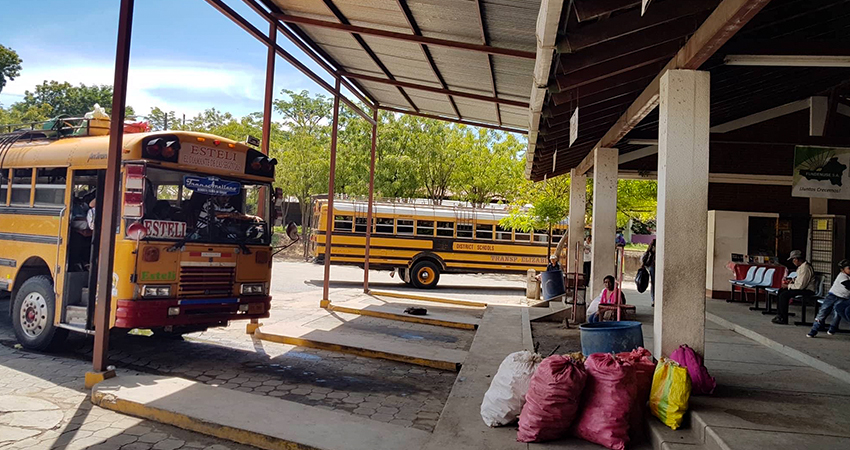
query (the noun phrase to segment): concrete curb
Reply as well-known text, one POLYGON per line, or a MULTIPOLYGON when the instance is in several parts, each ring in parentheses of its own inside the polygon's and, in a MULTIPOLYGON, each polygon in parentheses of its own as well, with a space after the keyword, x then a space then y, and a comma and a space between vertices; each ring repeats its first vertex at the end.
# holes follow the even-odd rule
POLYGON ((365 309, 366 308, 353 308, 331 304, 326 309, 336 312, 374 317, 390 320, 414 323, 468 330, 474 330, 478 328, 477 324, 471 323, 443 320, 426 317, 400 314, 389 312, 365 309))
POLYGON ((834 377, 839 379, 844 382, 850 383, 850 372, 846 371, 793 348, 780 343, 749 329, 722 318, 714 314, 706 312, 706 318, 721 326, 736 332, 765 346, 834 377))
POLYGON ((461 300, 436 297, 405 293, 385 291, 372 290, 368 291, 370 295, 414 300, 433 302, 475 307, 485 308, 489 305, 484 302, 461 300))

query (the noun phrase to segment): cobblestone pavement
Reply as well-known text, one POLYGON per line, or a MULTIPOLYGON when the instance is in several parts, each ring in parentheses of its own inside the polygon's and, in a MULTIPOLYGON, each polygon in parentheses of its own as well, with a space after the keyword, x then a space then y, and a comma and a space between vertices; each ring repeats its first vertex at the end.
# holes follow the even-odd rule
POLYGON ((212 450, 247 449, 251 448, 161 424, 120 414, 94 406, 88 401, 88 391, 83 388, 84 373, 92 367, 85 361, 21 351, 0 345, 0 449, 51 449, 74 450, 81 449, 104 450, 112 449, 143 450, 208 449, 212 450))

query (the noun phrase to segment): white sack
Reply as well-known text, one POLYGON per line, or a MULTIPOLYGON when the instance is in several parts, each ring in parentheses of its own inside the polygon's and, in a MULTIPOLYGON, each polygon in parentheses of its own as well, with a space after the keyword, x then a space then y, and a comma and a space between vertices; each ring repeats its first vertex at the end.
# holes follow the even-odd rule
POLYGON ((485 423, 492 427, 506 425, 516 420, 519 416, 525 401, 525 396, 528 390, 530 379, 542 359, 542 355, 525 350, 510 354, 504 359, 485 394, 481 407, 481 415, 485 423))

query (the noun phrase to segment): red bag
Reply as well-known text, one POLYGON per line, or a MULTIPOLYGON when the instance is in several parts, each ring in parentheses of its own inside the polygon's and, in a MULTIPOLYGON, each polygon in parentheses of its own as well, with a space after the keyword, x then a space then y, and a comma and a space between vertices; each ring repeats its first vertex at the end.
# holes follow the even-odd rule
POLYGON ((712 394, 716 386, 716 381, 714 377, 711 377, 707 369, 704 365, 702 357, 692 349, 686 345, 682 345, 670 355, 670 359, 676 362, 681 366, 687 368, 692 384, 691 393, 697 395, 712 394))
POLYGON ((560 355, 553 355, 542 361, 531 378, 525 404, 520 415, 517 440, 521 442, 539 442, 557 439, 567 434, 578 410, 587 376, 582 364, 569 357, 560 355))
POLYGON ((588 377, 583 403, 583 408, 575 422, 572 432, 579 438, 602 445, 613 450, 623 450, 629 441, 629 416, 632 403, 635 396, 634 370, 631 364, 624 362, 612 354, 604 353, 596 353, 589 356, 585 362, 585 367, 588 377))
POLYGON ((647 413, 647 404, 649 400, 656 364, 653 360, 652 354, 644 348, 640 347, 630 352, 625 352, 617 354, 620 359, 632 365, 634 371, 635 385, 635 396, 633 400, 629 416, 629 436, 632 443, 643 441, 646 437, 644 432, 643 419, 647 413))

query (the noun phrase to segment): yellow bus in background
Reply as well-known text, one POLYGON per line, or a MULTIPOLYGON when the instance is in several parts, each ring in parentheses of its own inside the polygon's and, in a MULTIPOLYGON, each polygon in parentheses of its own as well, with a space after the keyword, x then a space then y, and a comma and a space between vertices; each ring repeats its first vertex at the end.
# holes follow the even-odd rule
MULTIPOLYGON (((276 162, 244 144, 209 134, 173 131, 125 134, 123 140, 120 223, 116 231, 110 327, 123 329, 142 328, 177 334, 224 325, 231 320, 268 317, 270 307, 271 243, 269 220, 264 215, 271 211, 271 196, 259 194, 262 188, 270 192, 276 162), (266 199, 270 204, 260 208, 259 199, 266 199)), ((0 291, 11 294, 10 312, 16 337, 25 348, 46 349, 62 341, 69 331, 92 333, 99 229, 98 209, 102 199, 109 137, 88 135, 86 122, 69 120, 0 135, 0 291)))
MULTIPOLYGON (((404 282, 419 288, 432 288, 438 285, 441 273, 526 273, 528 269, 545 270, 548 261, 549 230, 536 230, 528 233, 501 227, 498 222, 509 214, 503 210, 404 203, 374 203, 373 210, 372 237, 370 245, 370 268, 397 271, 404 282)), ((367 202, 334 199, 330 263, 364 266, 365 236, 367 225, 367 202)), ((315 262, 320 262, 324 259, 327 223, 327 199, 316 198, 312 204, 310 249, 315 262)), ((567 230, 565 223, 552 228, 552 248, 567 230)))

